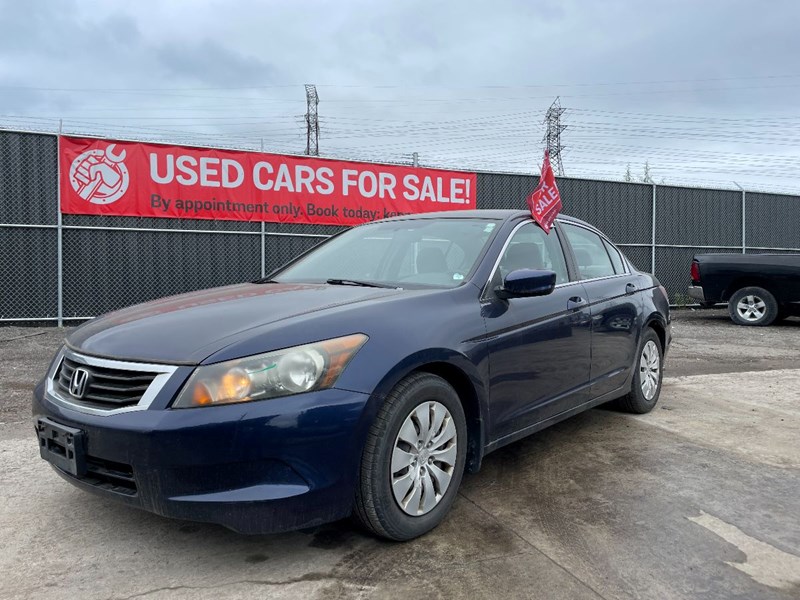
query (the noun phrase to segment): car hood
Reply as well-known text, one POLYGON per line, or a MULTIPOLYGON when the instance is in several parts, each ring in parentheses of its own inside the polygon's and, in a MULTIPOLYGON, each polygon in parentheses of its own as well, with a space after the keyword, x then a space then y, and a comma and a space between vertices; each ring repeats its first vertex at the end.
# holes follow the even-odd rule
POLYGON ((196 364, 227 345, 228 340, 251 329, 320 311, 333 310, 341 306, 380 300, 389 296, 401 294, 402 290, 316 284, 270 284, 243 284, 179 295, 127 308, 97 318, 76 329, 67 339, 67 344, 76 351, 94 355, 136 361, 179 364, 196 364))

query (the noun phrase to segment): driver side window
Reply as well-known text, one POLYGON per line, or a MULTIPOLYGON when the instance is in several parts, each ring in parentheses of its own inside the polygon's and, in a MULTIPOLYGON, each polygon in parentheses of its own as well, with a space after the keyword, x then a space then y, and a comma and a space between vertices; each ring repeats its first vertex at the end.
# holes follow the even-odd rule
POLYGON ((512 237, 500 261, 498 270, 503 278, 512 271, 519 269, 542 269, 554 271, 556 275, 556 284, 565 283, 569 281, 565 258, 554 228, 548 236, 538 225, 527 223, 518 229, 512 237))

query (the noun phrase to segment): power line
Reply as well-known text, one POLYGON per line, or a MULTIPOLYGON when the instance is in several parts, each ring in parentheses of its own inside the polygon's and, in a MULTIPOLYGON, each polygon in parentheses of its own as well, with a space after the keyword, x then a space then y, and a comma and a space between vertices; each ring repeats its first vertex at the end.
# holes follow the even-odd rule
MULTIPOLYGON (((613 82, 593 82, 534 84, 448 86, 439 84, 431 85, 381 85, 359 84, 319 84, 315 87, 342 89, 535 89, 545 89, 555 87, 598 87, 687 83, 699 83, 733 81, 791 79, 800 78, 798 74, 743 76, 730 77, 635 81, 613 82)), ((170 92, 199 91, 256 90, 286 89, 300 87, 300 83, 283 83, 277 84, 251 86, 161 87, 126 87, 122 88, 104 87, 50 87, 2 85, 0 89, 8 90, 65 92, 87 93, 170 92)))

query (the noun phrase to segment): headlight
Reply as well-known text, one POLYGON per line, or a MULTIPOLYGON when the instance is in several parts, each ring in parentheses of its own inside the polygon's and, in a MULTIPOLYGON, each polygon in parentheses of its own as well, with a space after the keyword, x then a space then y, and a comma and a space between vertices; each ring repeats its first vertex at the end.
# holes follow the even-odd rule
POLYGON ((347 336, 216 364, 198 367, 189 379, 173 405, 174 409, 244 402, 273 398, 332 387, 348 363, 369 337, 363 334, 354 334, 347 336))

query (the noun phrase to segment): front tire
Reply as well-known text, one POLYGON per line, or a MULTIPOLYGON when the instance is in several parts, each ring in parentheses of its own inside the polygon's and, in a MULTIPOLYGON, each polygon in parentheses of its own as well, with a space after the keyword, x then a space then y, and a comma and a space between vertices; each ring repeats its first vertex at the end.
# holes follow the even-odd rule
POLYGON ((774 297, 768 290, 756 286, 739 289, 729 299, 729 313, 734 323, 749 326, 766 326, 771 324, 779 317, 779 307, 774 297))
POLYGON ((467 438, 466 420, 460 400, 454 389, 443 378, 427 373, 414 373, 400 382, 387 397, 369 432, 363 453, 354 514, 363 526, 378 536, 397 541, 409 540, 424 534, 436 527, 444 518, 455 499, 462 477, 466 460, 467 438))
POLYGON ((648 327, 643 333, 638 350, 631 390, 628 394, 617 401, 617 406, 624 411, 639 414, 649 413, 655 407, 660 394, 663 375, 663 351, 659 337, 653 329, 648 327))

